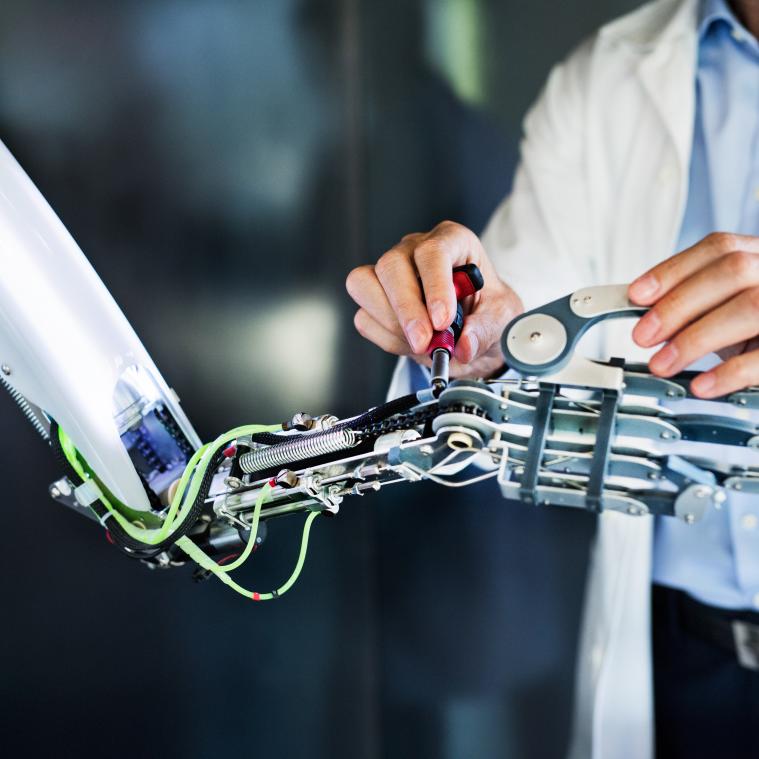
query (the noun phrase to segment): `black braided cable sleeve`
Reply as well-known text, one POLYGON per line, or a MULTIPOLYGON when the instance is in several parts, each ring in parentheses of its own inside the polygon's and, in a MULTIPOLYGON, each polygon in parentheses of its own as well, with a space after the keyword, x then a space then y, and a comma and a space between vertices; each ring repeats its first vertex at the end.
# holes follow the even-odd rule
MULTIPOLYGON (((115 518, 111 518, 107 525, 107 529, 118 547, 131 557, 141 559, 153 558, 172 546, 179 538, 185 536, 197 522, 200 516, 217 468, 225 458, 222 451, 215 455, 205 473, 195 500, 182 524, 165 539, 153 546, 140 542, 127 533, 115 518)), ((54 453, 72 481, 77 483, 82 479, 68 461, 62 449, 58 434, 58 424, 51 419, 50 436, 50 443, 54 453)), ((101 521, 111 512, 99 501, 95 501, 90 507, 101 521)))
MULTIPOLYGON (((325 431, 332 432, 347 429, 359 430, 369 427, 390 417, 406 411, 419 403, 416 394, 409 394, 392 400, 379 406, 375 407, 352 419, 339 423, 325 431)), ((252 442, 268 445, 274 445, 285 442, 290 442, 304 438, 317 433, 309 432, 294 435, 290 434, 283 435, 272 433, 258 433, 251 436, 252 442)))

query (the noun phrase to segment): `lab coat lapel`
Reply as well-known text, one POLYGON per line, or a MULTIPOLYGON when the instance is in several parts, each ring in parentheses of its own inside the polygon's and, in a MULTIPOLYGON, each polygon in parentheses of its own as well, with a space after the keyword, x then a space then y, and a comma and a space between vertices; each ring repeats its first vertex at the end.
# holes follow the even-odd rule
MULTIPOLYGON (((649 518, 636 519, 608 513, 599 519, 599 532, 589 585, 580 664, 578 718, 586 724, 577 724, 572 756, 616 759, 627 756, 644 759, 653 755, 653 710, 650 639, 650 581, 653 520, 649 518), (582 711, 582 701, 591 694, 592 715, 582 711)), ((685 206, 695 107, 695 73, 697 46, 695 0, 685 0, 680 5, 662 2, 651 7, 646 25, 638 23, 640 17, 615 24, 608 34, 640 56, 634 70, 648 103, 641 102, 640 107, 653 106, 676 156, 677 176, 675 213, 663 218, 652 212, 646 223, 657 223, 649 238, 653 251, 673 254, 685 206)), ((654 188, 640 188, 650 193, 652 205, 658 202, 654 188)), ((652 174, 641 166, 641 178, 652 174)))
POLYGON ((688 175, 691 149, 695 106, 695 72, 697 49, 695 33, 680 37, 672 44, 661 45, 642 58, 638 66, 637 72, 644 89, 662 120, 662 124, 673 144, 677 157, 682 189, 684 190, 688 175))

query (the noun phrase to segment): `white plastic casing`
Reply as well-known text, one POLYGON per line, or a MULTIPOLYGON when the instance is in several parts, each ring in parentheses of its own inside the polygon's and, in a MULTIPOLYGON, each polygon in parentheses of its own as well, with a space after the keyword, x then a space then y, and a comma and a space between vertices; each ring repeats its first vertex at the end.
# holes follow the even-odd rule
POLYGON ((114 394, 118 381, 129 367, 138 366, 152 378, 155 389, 192 445, 197 448, 201 444, 178 402, 126 318, 70 234, 6 147, 0 142, 0 364, 11 370, 5 378, 16 390, 58 422, 102 481, 121 501, 138 510, 150 509, 145 491, 119 435, 113 416, 123 410, 114 394))

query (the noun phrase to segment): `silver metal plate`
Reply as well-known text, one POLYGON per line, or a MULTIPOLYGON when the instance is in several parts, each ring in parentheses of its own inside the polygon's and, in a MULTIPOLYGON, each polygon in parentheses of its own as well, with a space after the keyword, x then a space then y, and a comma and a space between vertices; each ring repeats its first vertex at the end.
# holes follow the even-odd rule
POLYGON ((512 326, 507 337, 508 347, 514 357, 523 364, 538 366, 548 363, 554 360, 560 355, 567 345, 567 333, 563 324, 553 316, 537 313, 519 320, 512 326))
POLYGON ((576 291, 570 298, 570 308, 578 316, 585 318, 590 318, 604 314, 608 314, 626 311, 631 311, 635 313, 643 313, 649 308, 637 306, 630 301, 627 296, 628 285, 623 283, 618 285, 596 286, 584 288, 576 291))

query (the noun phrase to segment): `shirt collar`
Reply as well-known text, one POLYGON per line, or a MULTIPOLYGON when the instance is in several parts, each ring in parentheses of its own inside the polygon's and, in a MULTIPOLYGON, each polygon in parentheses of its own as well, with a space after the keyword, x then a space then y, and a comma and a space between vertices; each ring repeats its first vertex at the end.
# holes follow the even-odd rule
POLYGON ((699 7, 698 24, 699 39, 702 41, 718 21, 722 21, 728 24, 730 30, 738 36, 747 37, 751 37, 751 35, 744 27, 736 17, 726 1, 727 0, 702 0, 699 7))

